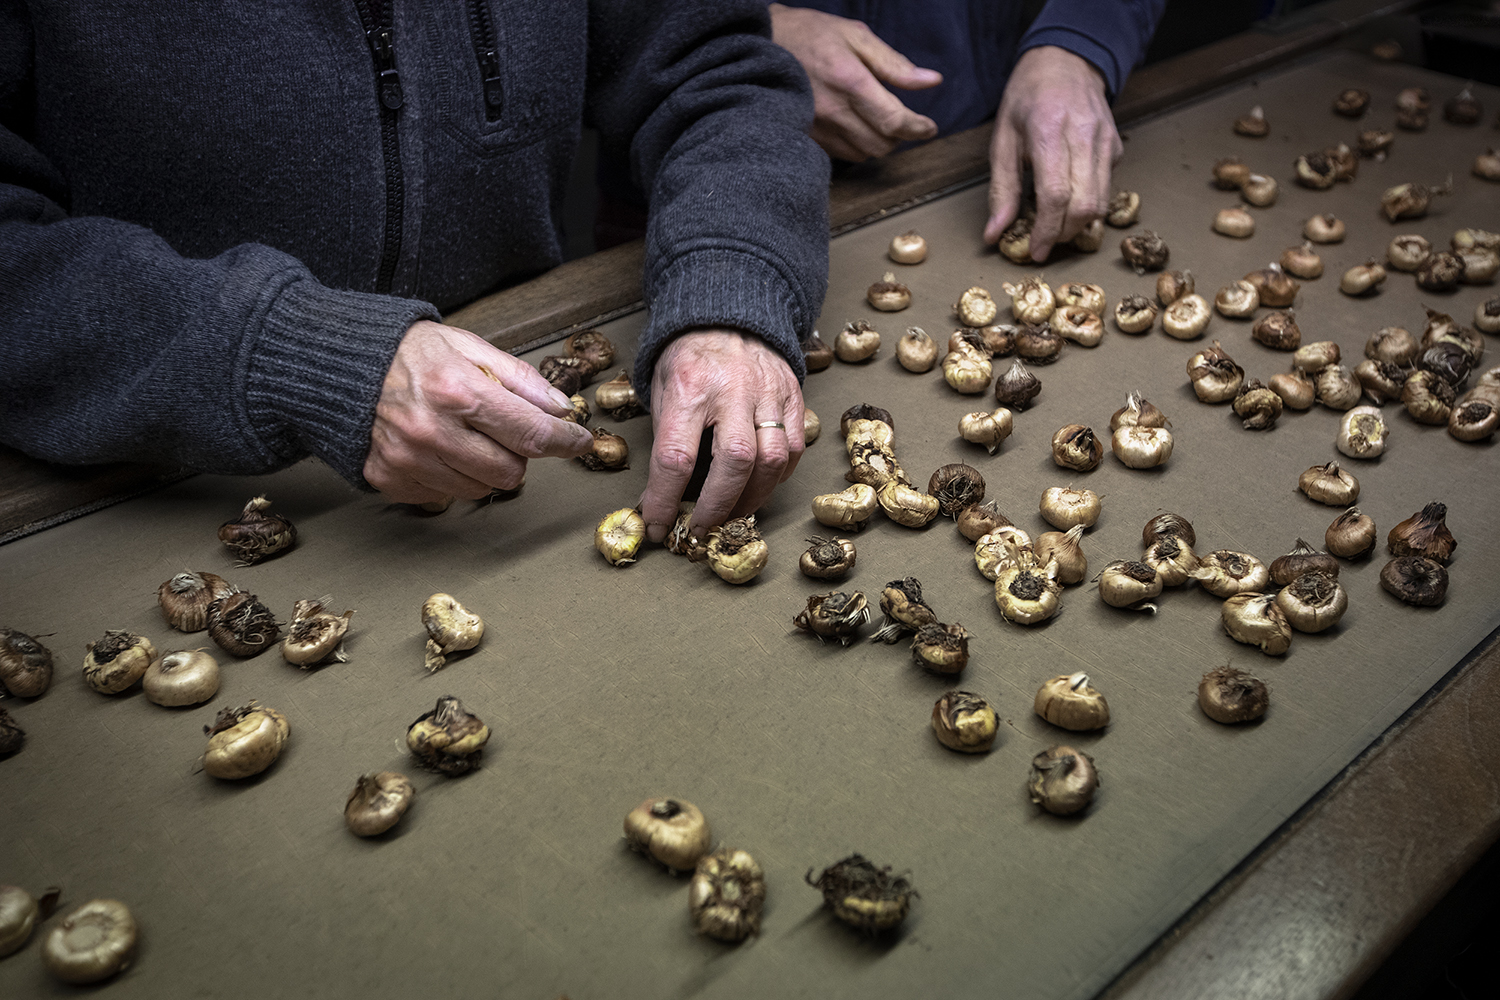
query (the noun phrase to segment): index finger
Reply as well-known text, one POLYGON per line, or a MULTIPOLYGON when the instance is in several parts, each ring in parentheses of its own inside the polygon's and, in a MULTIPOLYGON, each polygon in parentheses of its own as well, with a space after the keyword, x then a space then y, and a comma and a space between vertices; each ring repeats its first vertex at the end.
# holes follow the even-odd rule
POLYGON ((659 415, 650 459, 647 485, 641 500, 642 515, 647 525, 648 538, 654 543, 661 542, 676 520, 679 504, 695 470, 705 423, 695 408, 654 408, 659 415))
POLYGON ((573 457, 591 449, 593 438, 587 428, 551 415, 504 387, 486 383, 478 392, 477 405, 464 417, 470 426, 515 454, 527 458, 554 457, 573 457))
POLYGON ((1005 229, 1013 222, 1019 213, 1021 197, 1021 179, 1022 173, 1019 138, 1014 127, 1003 114, 997 117, 991 151, 991 177, 989 195, 990 217, 984 231, 983 240, 985 244, 995 244, 1005 229))
POLYGON ((1037 198, 1037 215, 1031 236, 1032 259, 1036 261, 1044 261, 1057 241, 1066 219, 1066 212, 1072 194, 1070 149, 1051 131, 1031 130, 1029 135, 1031 144, 1030 155, 1037 198))
POLYGON ((910 110, 893 94, 878 83, 873 76, 869 76, 857 87, 849 91, 850 106, 860 118, 878 133, 889 138, 914 141, 929 139, 936 134, 937 126, 933 120, 910 110))

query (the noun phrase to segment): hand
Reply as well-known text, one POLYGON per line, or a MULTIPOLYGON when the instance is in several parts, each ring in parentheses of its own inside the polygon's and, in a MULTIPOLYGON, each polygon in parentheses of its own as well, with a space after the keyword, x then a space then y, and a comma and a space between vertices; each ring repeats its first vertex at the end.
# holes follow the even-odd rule
POLYGON ((804 448, 802 398, 798 381, 781 355, 751 334, 719 330, 686 332, 668 344, 656 363, 652 388, 652 409, 655 433, 647 486, 640 505, 651 542, 661 542, 677 519, 679 502, 694 471, 704 428, 714 428, 711 465, 694 511, 693 526, 714 526, 729 518, 748 515, 761 507, 776 485, 791 475, 804 448), (756 428, 756 424, 769 421, 784 423, 785 428, 756 428))
POLYGON ((907 109, 882 83, 908 90, 929 88, 942 83, 941 73, 917 67, 877 37, 864 23, 814 10, 769 4, 774 41, 796 56, 811 81, 815 104, 815 122, 809 135, 833 157, 856 162, 888 153, 903 141, 920 141, 932 138, 938 130, 934 120, 907 109))
POLYGON ((397 501, 417 504, 452 497, 481 499, 493 488, 514 489, 523 482, 527 458, 580 455, 593 447, 589 430, 559 418, 572 408, 567 398, 547 382, 537 370, 467 331, 424 320, 413 324, 404 335, 384 381, 371 434, 371 447, 363 472, 367 483, 397 501))
POLYGON ((1107 100, 1103 77, 1090 63, 1075 54, 1054 46, 1041 46, 1024 52, 1008 81, 998 113, 991 148, 990 217, 984 231, 984 242, 992 245, 1016 217, 1022 200, 1021 175, 1023 162, 1032 165, 1038 208, 1030 240, 1033 260, 1044 261, 1054 244, 1069 240, 1106 211, 1110 196, 1111 167, 1122 155, 1122 147, 1107 100))

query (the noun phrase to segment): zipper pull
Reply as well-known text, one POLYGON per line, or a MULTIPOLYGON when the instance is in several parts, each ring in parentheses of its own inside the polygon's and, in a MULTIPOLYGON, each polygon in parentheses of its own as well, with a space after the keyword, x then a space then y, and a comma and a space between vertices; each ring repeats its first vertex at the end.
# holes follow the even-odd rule
POLYGON ((383 106, 393 111, 398 109, 405 103, 398 71, 395 66, 393 31, 390 27, 381 26, 367 33, 367 39, 380 67, 377 80, 379 97, 383 106))
POLYGON ((497 52, 491 48, 482 53, 481 62, 487 75, 483 81, 483 94, 486 105, 492 108, 499 109, 503 106, 504 101, 503 84, 499 72, 499 60, 497 52))

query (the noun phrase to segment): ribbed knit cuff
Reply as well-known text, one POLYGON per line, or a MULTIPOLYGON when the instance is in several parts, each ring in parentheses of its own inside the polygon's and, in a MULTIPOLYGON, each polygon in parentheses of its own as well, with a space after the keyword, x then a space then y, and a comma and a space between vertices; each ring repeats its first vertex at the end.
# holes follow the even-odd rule
POLYGON ((1070 28, 1053 26, 1035 29, 1025 34, 1017 54, 1042 46, 1055 46, 1069 51, 1090 63, 1100 72, 1105 81, 1108 100, 1113 101, 1119 92, 1131 67, 1121 67, 1116 52, 1087 35, 1070 28))
POLYGON ((649 320, 639 342, 633 378, 639 397, 649 401, 655 364, 665 346, 676 335, 692 328, 721 327, 737 329, 756 335, 781 354, 801 382, 805 375, 800 332, 812 321, 798 301, 793 285, 777 267, 754 254, 728 249, 705 249, 688 252, 670 263, 651 284, 648 293, 649 320))
POLYGON ((254 344, 246 377, 246 404, 250 423, 267 448, 290 459, 311 452, 358 488, 369 489, 361 474, 368 452, 376 404, 395 352, 408 327, 420 319, 441 319, 435 307, 422 301, 331 289, 305 277, 286 284, 271 303, 254 344))

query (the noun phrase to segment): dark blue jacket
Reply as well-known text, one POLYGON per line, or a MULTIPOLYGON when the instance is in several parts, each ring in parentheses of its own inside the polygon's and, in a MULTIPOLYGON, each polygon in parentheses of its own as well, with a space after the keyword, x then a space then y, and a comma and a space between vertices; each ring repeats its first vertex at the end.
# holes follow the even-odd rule
POLYGON ((58 0, 0 0, 0 441, 55 462, 155 459, 223 473, 264 473, 313 453, 359 484, 376 401, 396 346, 408 325, 560 263, 559 222, 565 185, 583 122, 597 126, 606 154, 625 164, 653 204, 643 285, 651 313, 635 368, 642 392, 659 349, 673 334, 697 324, 737 326, 766 338, 801 372, 800 342, 819 313, 827 276, 827 159, 803 132, 812 119, 805 74, 770 38, 764 2, 738 0, 398 0, 329 0, 87 4, 58 0))
POLYGON ((1132 68, 1141 61, 1167 0, 1050 0, 1030 26, 1022 33, 1023 0, 782 0, 789 6, 811 8, 865 22, 875 34, 917 65, 944 73, 944 84, 922 91, 894 91, 908 107, 937 121, 941 135, 975 126, 993 118, 1015 60, 1025 50, 1046 45, 1062 47, 1087 60, 1103 74, 1111 101, 1118 94, 1132 68))

